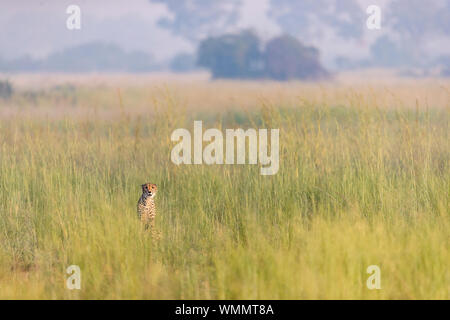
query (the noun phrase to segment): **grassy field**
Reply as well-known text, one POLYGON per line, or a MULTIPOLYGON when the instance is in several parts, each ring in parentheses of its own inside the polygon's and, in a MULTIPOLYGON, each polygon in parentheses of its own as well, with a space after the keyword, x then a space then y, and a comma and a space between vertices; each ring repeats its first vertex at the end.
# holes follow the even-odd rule
POLYGON ((450 161, 449 117, 450 85, 448 81, 417 80, 394 83, 351 84, 338 82, 327 84, 182 81, 127 81, 110 83, 61 80, 59 84, 32 86, 13 78, 17 91, 9 101, 0 100, 0 299, 7 299, 295 299, 449 299, 450 161), (203 128, 280 128, 280 170, 275 176, 260 176, 258 165, 175 165, 170 161, 171 133, 178 128, 192 129, 194 120, 203 120, 203 128), (163 233, 160 241, 154 241, 143 230, 136 216, 136 205, 143 182, 153 182, 159 186, 157 228, 163 233), (66 290, 66 267, 74 264, 80 266, 82 274, 82 290, 66 290), (379 265, 381 272, 381 290, 369 290, 366 285, 369 265, 379 265))

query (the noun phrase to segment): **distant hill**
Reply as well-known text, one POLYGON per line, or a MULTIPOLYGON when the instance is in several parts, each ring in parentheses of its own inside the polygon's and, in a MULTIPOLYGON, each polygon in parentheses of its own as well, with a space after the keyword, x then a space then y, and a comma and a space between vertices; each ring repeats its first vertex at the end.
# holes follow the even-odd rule
POLYGON ((34 72, 42 71, 69 72, 103 72, 107 71, 120 72, 146 72, 159 70, 158 65, 154 62, 153 58, 150 54, 140 51, 127 52, 118 46, 111 44, 97 42, 93 42, 73 47, 67 48, 59 52, 55 52, 44 59, 38 60, 34 60, 26 56, 16 59, 7 61, 0 59, 0 71, 7 72, 15 72, 19 71, 34 72))

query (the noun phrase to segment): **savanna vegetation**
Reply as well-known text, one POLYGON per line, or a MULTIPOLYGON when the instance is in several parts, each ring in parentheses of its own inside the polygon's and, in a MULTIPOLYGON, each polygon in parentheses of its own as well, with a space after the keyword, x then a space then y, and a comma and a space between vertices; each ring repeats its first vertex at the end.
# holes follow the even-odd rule
POLYGON ((200 299, 449 299, 449 212, 450 171, 449 120, 449 82, 428 80, 370 85, 337 83, 333 84, 180 81, 126 81, 116 83, 62 80, 56 84, 31 87, 12 77, 16 90, 8 100, 0 100, 0 298, 49 299, 200 299), (178 128, 192 130, 193 120, 202 120, 205 128, 280 128, 280 170, 275 176, 261 176, 257 165, 175 165, 170 161, 171 133, 178 128), (144 181, 158 184, 156 225, 163 236, 157 242, 144 232, 136 216, 136 204, 144 181), (65 285, 67 266, 79 265, 82 273, 82 290, 68 290, 65 285), (381 272, 381 290, 369 290, 366 285, 369 265, 379 265, 381 272))

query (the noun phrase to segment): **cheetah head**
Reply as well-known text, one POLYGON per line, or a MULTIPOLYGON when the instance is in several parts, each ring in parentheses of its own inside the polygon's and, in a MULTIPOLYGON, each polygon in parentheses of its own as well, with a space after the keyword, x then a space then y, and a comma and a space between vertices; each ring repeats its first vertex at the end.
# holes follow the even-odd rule
POLYGON ((157 188, 156 184, 148 183, 142 185, 143 194, 147 194, 145 195, 152 197, 150 198, 154 198, 157 192, 157 188))

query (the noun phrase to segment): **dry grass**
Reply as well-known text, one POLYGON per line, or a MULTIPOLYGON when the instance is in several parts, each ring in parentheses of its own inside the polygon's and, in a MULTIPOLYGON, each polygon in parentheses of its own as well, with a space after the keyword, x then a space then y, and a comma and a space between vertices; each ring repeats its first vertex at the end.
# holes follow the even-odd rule
POLYGON ((365 85, 338 80, 333 83, 309 84, 300 83, 208 82, 201 79, 167 79, 116 77, 111 83, 105 75, 95 82, 85 78, 51 78, 51 85, 35 86, 36 78, 10 77, 19 90, 10 101, 0 101, 0 298, 53 299, 149 298, 309 299, 313 298, 410 299, 449 299, 449 193, 450 187, 449 108, 449 83, 441 80, 403 81, 365 85), (280 128, 280 170, 276 176, 260 176, 258 166, 176 166, 170 162, 171 132, 180 126, 192 130, 193 120, 203 120, 205 128, 280 128), (155 244, 142 230, 134 212, 141 185, 148 180, 158 184, 159 227, 164 237, 155 244), (82 272, 82 291, 70 291, 65 288, 65 268, 72 264, 80 265, 82 272), (373 264, 381 266, 382 289, 371 291, 366 288, 366 268, 373 264))

